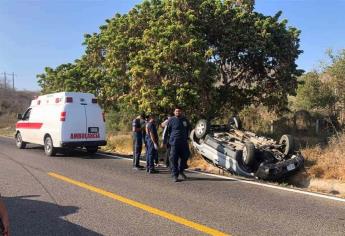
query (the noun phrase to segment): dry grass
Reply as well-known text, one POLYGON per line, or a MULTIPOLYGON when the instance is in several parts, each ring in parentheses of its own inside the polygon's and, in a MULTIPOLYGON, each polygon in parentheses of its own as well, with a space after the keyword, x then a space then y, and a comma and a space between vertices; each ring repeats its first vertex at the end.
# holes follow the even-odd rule
POLYGON ((125 133, 123 134, 119 134, 113 135, 115 134, 109 134, 108 137, 107 141, 107 145, 104 149, 107 151, 129 155, 131 155, 133 151, 132 143, 133 143, 131 134, 125 133))
POLYGON ((16 114, 12 113, 5 113, 7 114, 0 115, 0 129, 7 129, 14 128, 17 121, 16 116, 16 114))
POLYGON ((189 160, 188 159, 188 164, 189 168, 203 171, 216 174, 224 174, 223 171, 211 164, 210 164, 204 160, 204 158, 198 153, 193 150, 193 148, 191 148, 191 156, 189 160))
POLYGON ((0 136, 10 137, 14 137, 15 133, 15 129, 10 127, 8 128, 0 128, 0 136))
POLYGON ((332 138, 328 146, 324 147, 317 146, 313 148, 306 148, 301 151, 306 159, 306 163, 305 164, 309 177, 314 178, 330 179, 334 179, 342 181, 345 181, 345 155, 344 157, 345 149, 345 133, 337 137, 332 138))

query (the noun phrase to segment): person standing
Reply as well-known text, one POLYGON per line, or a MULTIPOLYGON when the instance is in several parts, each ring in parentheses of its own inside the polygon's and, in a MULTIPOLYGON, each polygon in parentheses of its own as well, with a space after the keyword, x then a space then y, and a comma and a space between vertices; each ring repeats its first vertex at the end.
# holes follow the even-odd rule
POLYGON ((9 236, 9 219, 7 210, 4 203, 1 198, 1 195, 0 198, 0 235, 7 236, 9 236))
MULTIPOLYGON (((167 117, 167 119, 165 121, 161 123, 161 127, 163 128, 162 139, 163 141, 164 139, 165 134, 167 131, 167 125, 170 119, 173 115, 171 114, 170 113, 167 117)), ((170 153, 170 145, 168 142, 166 145, 166 167, 170 168, 170 157, 169 159, 170 153)), ((169 137, 166 138, 169 139, 169 137)))
POLYGON ((147 160, 147 172, 151 174, 151 173, 155 173, 159 172, 155 170, 154 163, 155 159, 158 159, 158 140, 159 142, 158 134, 154 118, 154 115, 150 114, 148 120, 148 122, 146 126, 146 136, 147 152, 147 156, 146 154, 147 160))
POLYGON ((163 143, 165 146, 169 144, 170 146, 170 160, 172 175, 175 182, 178 182, 178 177, 180 174, 183 179, 187 179, 187 177, 184 173, 184 171, 187 167, 187 161, 189 157, 190 153, 188 142, 188 138, 190 130, 190 124, 188 120, 183 116, 183 112, 181 107, 176 107, 174 111, 174 116, 169 120, 167 125, 167 129, 164 135, 163 143))
POLYGON ((132 121, 133 141, 133 169, 140 170, 138 169, 143 169, 144 167, 140 165, 140 158, 142 150, 143 140, 143 131, 144 127, 143 126, 143 122, 145 115, 142 114, 132 121))

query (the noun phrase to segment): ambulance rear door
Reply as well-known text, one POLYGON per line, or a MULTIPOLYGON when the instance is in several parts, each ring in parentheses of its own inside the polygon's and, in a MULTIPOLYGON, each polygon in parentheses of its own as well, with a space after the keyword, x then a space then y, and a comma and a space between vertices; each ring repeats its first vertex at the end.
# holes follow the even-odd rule
POLYGON ((60 121, 62 122, 62 142, 79 142, 86 141, 87 125, 85 106, 83 103, 83 98, 76 97, 66 97, 66 103, 60 117, 60 121))
POLYGON ((105 140, 105 127, 104 114, 103 114, 101 109, 97 102, 97 98, 91 98, 90 100, 86 101, 84 106, 86 115, 87 131, 88 137, 87 135, 87 140, 90 141, 94 141, 105 140))

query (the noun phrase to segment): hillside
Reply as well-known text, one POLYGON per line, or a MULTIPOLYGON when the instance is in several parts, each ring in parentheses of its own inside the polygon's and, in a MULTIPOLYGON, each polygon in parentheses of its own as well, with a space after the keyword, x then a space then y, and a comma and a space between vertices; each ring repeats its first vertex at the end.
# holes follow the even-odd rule
POLYGON ((10 90, 0 89, 0 129, 7 128, 13 128, 16 121, 16 114, 19 113, 23 113, 28 106, 29 106, 31 101, 34 96, 38 95, 38 92, 24 91, 16 91, 10 90))

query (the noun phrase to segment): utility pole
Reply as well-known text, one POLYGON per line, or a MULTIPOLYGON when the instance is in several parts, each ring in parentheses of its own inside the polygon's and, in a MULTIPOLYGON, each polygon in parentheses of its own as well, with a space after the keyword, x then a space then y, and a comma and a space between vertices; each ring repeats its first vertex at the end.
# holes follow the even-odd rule
POLYGON ((12 76, 12 88, 14 92, 15 88, 14 83, 15 85, 14 81, 14 77, 15 75, 13 71, 12 76))
MULTIPOLYGON (((0 87, 6 89, 4 90, 8 89, 11 90, 11 86, 13 91, 15 90, 15 76, 17 76, 14 72, 10 73, 3 72, 3 85, 2 86, 2 81, 0 81, 0 83, 0 87), (9 79, 7 81, 7 76, 9 76, 9 79), (12 78, 11 80, 10 78, 11 76, 12 78)), ((2 78, 0 79, 1 80, 2 78)))
POLYGON ((6 72, 4 72, 4 85, 5 91, 7 88, 7 83, 6 72))

